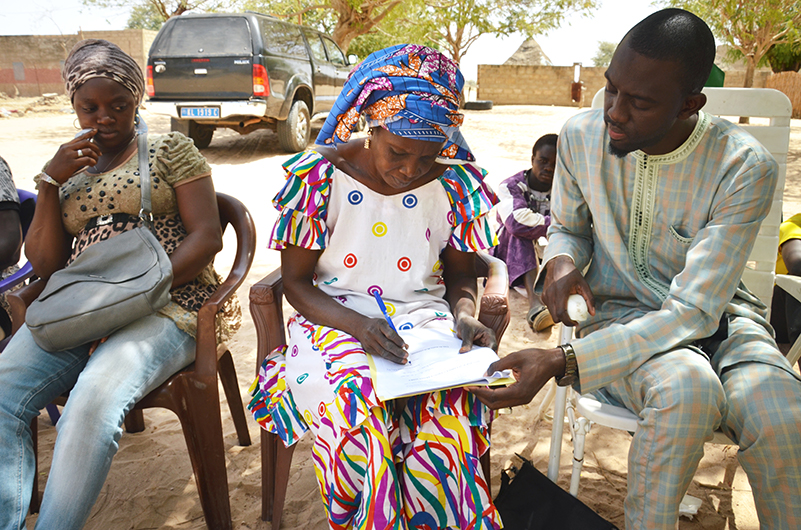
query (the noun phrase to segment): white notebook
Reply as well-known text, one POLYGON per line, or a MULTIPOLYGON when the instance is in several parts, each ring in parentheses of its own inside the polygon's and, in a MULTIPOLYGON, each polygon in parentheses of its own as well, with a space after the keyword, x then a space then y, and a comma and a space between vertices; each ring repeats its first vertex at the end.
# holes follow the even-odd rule
POLYGON ((509 370, 485 376, 488 367, 499 358, 495 351, 486 347, 475 347, 468 352, 459 353, 462 341, 452 334, 447 334, 437 330, 421 328, 398 332, 409 347, 408 363, 404 365, 398 364, 376 356, 368 355, 374 387, 379 398, 384 400, 420 394, 431 391, 464 386, 478 386, 511 384, 515 382, 509 370))

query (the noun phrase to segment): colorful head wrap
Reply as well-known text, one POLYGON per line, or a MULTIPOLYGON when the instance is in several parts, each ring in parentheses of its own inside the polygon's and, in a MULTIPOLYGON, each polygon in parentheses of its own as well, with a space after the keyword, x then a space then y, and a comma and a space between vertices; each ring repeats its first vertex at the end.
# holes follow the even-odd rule
POLYGON ((464 117, 458 111, 461 91, 464 79, 456 64, 444 55, 426 46, 406 44, 394 46, 372 53, 351 72, 316 140, 318 144, 346 143, 363 112, 370 126, 380 126, 397 135, 427 141, 446 142, 438 158, 440 163, 455 164, 476 161, 459 129, 464 117))
POLYGON ((77 89, 90 79, 102 77, 111 79, 121 84, 133 94, 138 104, 141 100, 144 92, 145 84, 141 68, 131 57, 116 45, 108 41, 99 39, 87 39, 78 42, 72 49, 65 62, 62 74, 71 102, 77 89))

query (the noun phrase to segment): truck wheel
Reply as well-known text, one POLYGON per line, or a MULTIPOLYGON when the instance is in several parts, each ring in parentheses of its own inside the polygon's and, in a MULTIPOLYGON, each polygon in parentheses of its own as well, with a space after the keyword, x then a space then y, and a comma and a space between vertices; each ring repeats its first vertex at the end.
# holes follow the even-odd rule
POLYGON ((289 152, 298 152, 304 150, 308 144, 310 137, 311 130, 310 121, 310 114, 307 105, 302 100, 296 100, 292 104, 289 114, 286 120, 277 122, 277 131, 279 142, 282 148, 289 152))
POLYGON ((478 100, 476 101, 469 101, 464 103, 463 108, 466 110, 490 110, 493 106, 493 102, 490 100, 478 100))
POLYGON ((195 146, 199 149, 203 149, 209 146, 212 139, 215 128, 213 125, 199 124, 194 121, 189 121, 189 137, 193 139, 195 146))
POLYGON ((171 117, 171 131, 180 132, 194 141, 195 146, 199 149, 203 149, 209 146, 212 139, 215 128, 213 125, 200 124, 191 120, 178 120, 171 117))

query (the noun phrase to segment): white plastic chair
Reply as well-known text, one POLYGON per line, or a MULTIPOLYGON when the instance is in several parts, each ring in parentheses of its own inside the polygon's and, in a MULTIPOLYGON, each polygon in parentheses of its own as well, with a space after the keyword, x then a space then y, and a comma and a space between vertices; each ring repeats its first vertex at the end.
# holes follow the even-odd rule
MULTIPOLYGON (((801 277, 781 274, 777 274, 775 280, 776 285, 786 292, 788 295, 793 296, 796 300, 801 301, 801 277)), ((795 365, 801 357, 801 337, 799 337, 791 347, 786 356, 791 365, 795 365)))
MULTIPOLYGON (((742 126, 769 150, 779 164, 779 177, 770 213, 763 222, 743 277, 745 285, 770 308, 774 282, 801 300, 801 278, 774 274, 779 238, 779 227, 782 216, 782 203, 790 130, 791 103, 785 94, 773 89, 735 88, 704 88, 708 100, 703 111, 723 117, 747 116, 753 118, 768 118, 768 125, 756 123, 742 126)), ((585 438, 594 423, 634 433, 637 429, 639 417, 626 408, 603 403, 591 395, 581 395, 571 389, 557 387, 554 399, 554 419, 549 458, 548 477, 555 482, 559 471, 564 418, 566 414, 573 439, 573 465, 570 489, 572 495, 577 496, 584 457, 585 438)), ((700 505, 700 500, 685 494, 679 514, 694 515, 700 505)), ((573 329, 563 325, 560 337, 560 345, 571 341, 573 329)), ((793 364, 801 354, 801 339, 799 340, 787 356, 793 364)), ((592 109, 603 108, 604 88, 593 97, 592 109)), ((731 440, 721 432, 716 432, 711 443, 733 444, 731 440)))

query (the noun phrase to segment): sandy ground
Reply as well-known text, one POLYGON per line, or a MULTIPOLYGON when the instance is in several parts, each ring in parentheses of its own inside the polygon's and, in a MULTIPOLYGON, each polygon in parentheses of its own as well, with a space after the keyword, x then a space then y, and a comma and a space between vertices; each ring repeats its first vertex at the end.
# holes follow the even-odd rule
MULTIPOLYGON (((206 528, 179 422, 168 410, 145 411, 146 428, 143 433, 123 435, 108 478, 86 527, 91 530, 126 529, 195 529, 206 528)), ((228 131, 217 131, 211 146, 203 151, 213 168, 216 190, 239 197, 253 213, 260 238, 255 260, 246 284, 237 292, 246 315, 243 327, 231 343, 243 400, 255 369, 256 332, 247 312, 248 288, 278 265, 278 255, 264 246, 275 215, 269 201, 282 183, 281 162, 287 157, 270 130, 244 136, 228 131)), ((486 111, 466 111, 464 134, 494 184, 529 165, 531 144, 542 134, 557 132, 568 117, 579 111, 573 107, 509 106, 486 111)), ((742 469, 736 465, 736 447, 709 445, 689 492, 703 500, 702 508, 694 520, 681 519, 680 529, 746 530, 758 528, 750 487, 742 469)), ((57 110, 68 105, 56 103, 45 113, 38 107, 19 118, 0 119, 0 153, 10 164, 19 188, 33 189, 32 178, 61 144, 74 136, 73 116, 57 110)), ((623 527, 623 501, 626 490, 626 462, 629 434, 596 426, 588 439, 586 461, 579 498, 616 525, 623 527)), ((266 529, 270 526, 260 518, 260 466, 258 426, 249 423, 254 445, 238 447, 227 406, 223 405, 224 433, 232 513, 235 529, 266 529)), ((536 423, 536 410, 543 397, 542 391, 532 403, 501 416, 493 425, 492 481, 497 494, 499 472, 518 453, 532 459, 538 470, 546 471, 552 422, 549 416, 536 423)), ((301 441, 293 462, 282 528, 326 529, 324 512, 315 485, 308 438, 301 441)), ((525 297, 512 292, 513 319, 500 347, 503 354, 525 347, 555 345, 559 327, 535 335, 525 324, 525 297)), ((801 211, 801 121, 793 120, 784 209, 785 216, 801 211)), ((41 479, 46 480, 56 431, 45 414, 39 418, 41 479)), ((569 433, 564 436, 559 484, 567 488, 571 463, 569 433)), ((170 120, 145 113, 151 132, 167 132, 170 120)), ((223 272, 230 268, 232 237, 226 237, 227 249, 218 257, 217 268, 223 272)), ((0 107, 24 109, 26 105, 14 100, 3 100, 0 107)), ((27 521, 32 528, 35 515, 27 521)))

